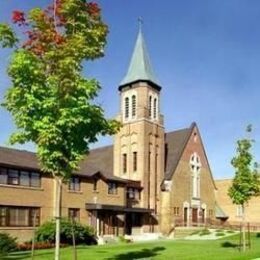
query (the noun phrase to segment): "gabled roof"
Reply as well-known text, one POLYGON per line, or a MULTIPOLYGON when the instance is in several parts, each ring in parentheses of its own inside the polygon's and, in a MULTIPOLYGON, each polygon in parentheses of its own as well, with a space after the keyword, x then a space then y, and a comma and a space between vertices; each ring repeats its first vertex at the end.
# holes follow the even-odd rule
POLYGON ((158 87, 160 86, 153 71, 149 56, 141 29, 140 28, 138 35, 135 46, 127 73, 121 83, 119 89, 120 89, 124 86, 134 82, 141 81, 148 81, 154 84, 158 87))
POLYGON ((165 143, 166 147, 165 152, 165 160, 166 158, 165 167, 165 178, 166 180, 170 180, 175 171, 180 160, 183 152, 186 146, 191 134, 194 127, 195 127, 195 123, 192 123, 190 127, 188 128, 182 129, 175 131, 167 133, 166 132, 165 139, 165 143))
MULTIPOLYGON (((194 128, 198 126, 196 124, 194 121, 190 126, 189 128, 182 129, 175 131, 167 133, 165 137, 165 143, 166 147, 165 152, 165 161, 166 159, 165 166, 165 180, 171 180, 174 173, 177 167, 183 153, 187 145, 194 128)), ((209 167, 210 176, 213 182, 215 189, 217 189, 210 167, 207 156, 202 140, 201 140, 203 152, 204 152, 208 167, 209 167)), ((198 133, 200 137, 199 131, 198 129, 198 133)))

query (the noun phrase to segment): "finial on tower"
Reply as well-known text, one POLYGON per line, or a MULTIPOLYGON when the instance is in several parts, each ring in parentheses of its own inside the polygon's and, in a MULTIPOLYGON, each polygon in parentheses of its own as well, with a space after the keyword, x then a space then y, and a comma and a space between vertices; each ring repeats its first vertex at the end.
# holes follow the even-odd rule
POLYGON ((139 31, 141 32, 142 31, 143 21, 142 17, 138 17, 139 31))

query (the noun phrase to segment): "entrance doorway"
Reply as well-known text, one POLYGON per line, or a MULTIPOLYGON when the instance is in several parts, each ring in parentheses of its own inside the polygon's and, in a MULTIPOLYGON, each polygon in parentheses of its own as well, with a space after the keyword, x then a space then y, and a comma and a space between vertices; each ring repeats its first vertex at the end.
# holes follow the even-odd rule
POLYGON ((192 223, 193 225, 198 223, 198 209, 196 208, 192 208, 192 223))

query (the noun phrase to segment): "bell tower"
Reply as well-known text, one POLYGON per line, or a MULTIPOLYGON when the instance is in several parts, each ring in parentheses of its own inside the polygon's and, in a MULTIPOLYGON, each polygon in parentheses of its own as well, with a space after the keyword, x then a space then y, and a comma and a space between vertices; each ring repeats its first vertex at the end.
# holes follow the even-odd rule
POLYGON ((160 112, 160 95, 161 87, 158 82, 153 71, 144 39, 141 27, 140 26, 136 42, 128 70, 124 78, 119 86, 120 102, 120 113, 118 119, 122 124, 120 131, 115 135, 114 150, 114 174, 119 177, 127 179, 136 180, 140 181, 143 188, 141 198, 141 206, 147 208, 152 209, 155 214, 159 211, 160 197, 160 185, 163 177, 164 169, 164 131, 163 118, 160 112))

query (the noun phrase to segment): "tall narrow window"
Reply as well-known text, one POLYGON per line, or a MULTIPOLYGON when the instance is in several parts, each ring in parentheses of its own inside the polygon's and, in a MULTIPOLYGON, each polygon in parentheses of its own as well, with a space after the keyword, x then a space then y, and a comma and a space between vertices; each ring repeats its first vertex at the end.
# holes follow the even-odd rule
POLYGON ((126 173, 127 171, 127 155, 128 154, 124 153, 122 159, 123 169, 123 173, 126 173))
POLYGON ((132 117, 134 118, 136 115, 136 95, 133 95, 132 98, 132 117))
POLYGON ((133 152, 133 170, 134 172, 137 171, 137 152, 133 152))
POLYGON ((0 168, 0 184, 7 184, 8 176, 7 171, 8 170, 4 168, 0 168))
POLYGON ((98 178, 97 180, 96 177, 93 181, 93 191, 97 191, 98 178))
POLYGON ((154 98, 153 111, 153 118, 156 119, 157 117, 157 98, 154 98))
POLYGON ((32 172, 34 173, 31 173, 31 186, 34 187, 39 187, 41 186, 41 182, 40 175, 39 173, 32 172))
POLYGON ((125 119, 128 119, 129 117, 129 99, 127 96, 125 99, 125 119))
POLYGON ((152 96, 150 96, 149 99, 149 116, 151 119, 152 115, 152 96))
POLYGON ((8 184, 13 185, 19 185, 19 174, 18 170, 16 170, 10 169, 8 173, 8 184))
POLYGON ((191 171, 192 173, 193 193, 193 197, 195 198, 199 198, 200 194, 200 170, 202 166, 200 160, 199 156, 195 153, 193 153, 190 160, 191 171))
POLYGON ((20 185, 25 186, 30 186, 30 179, 29 172, 23 171, 21 171, 20 174, 20 185))

